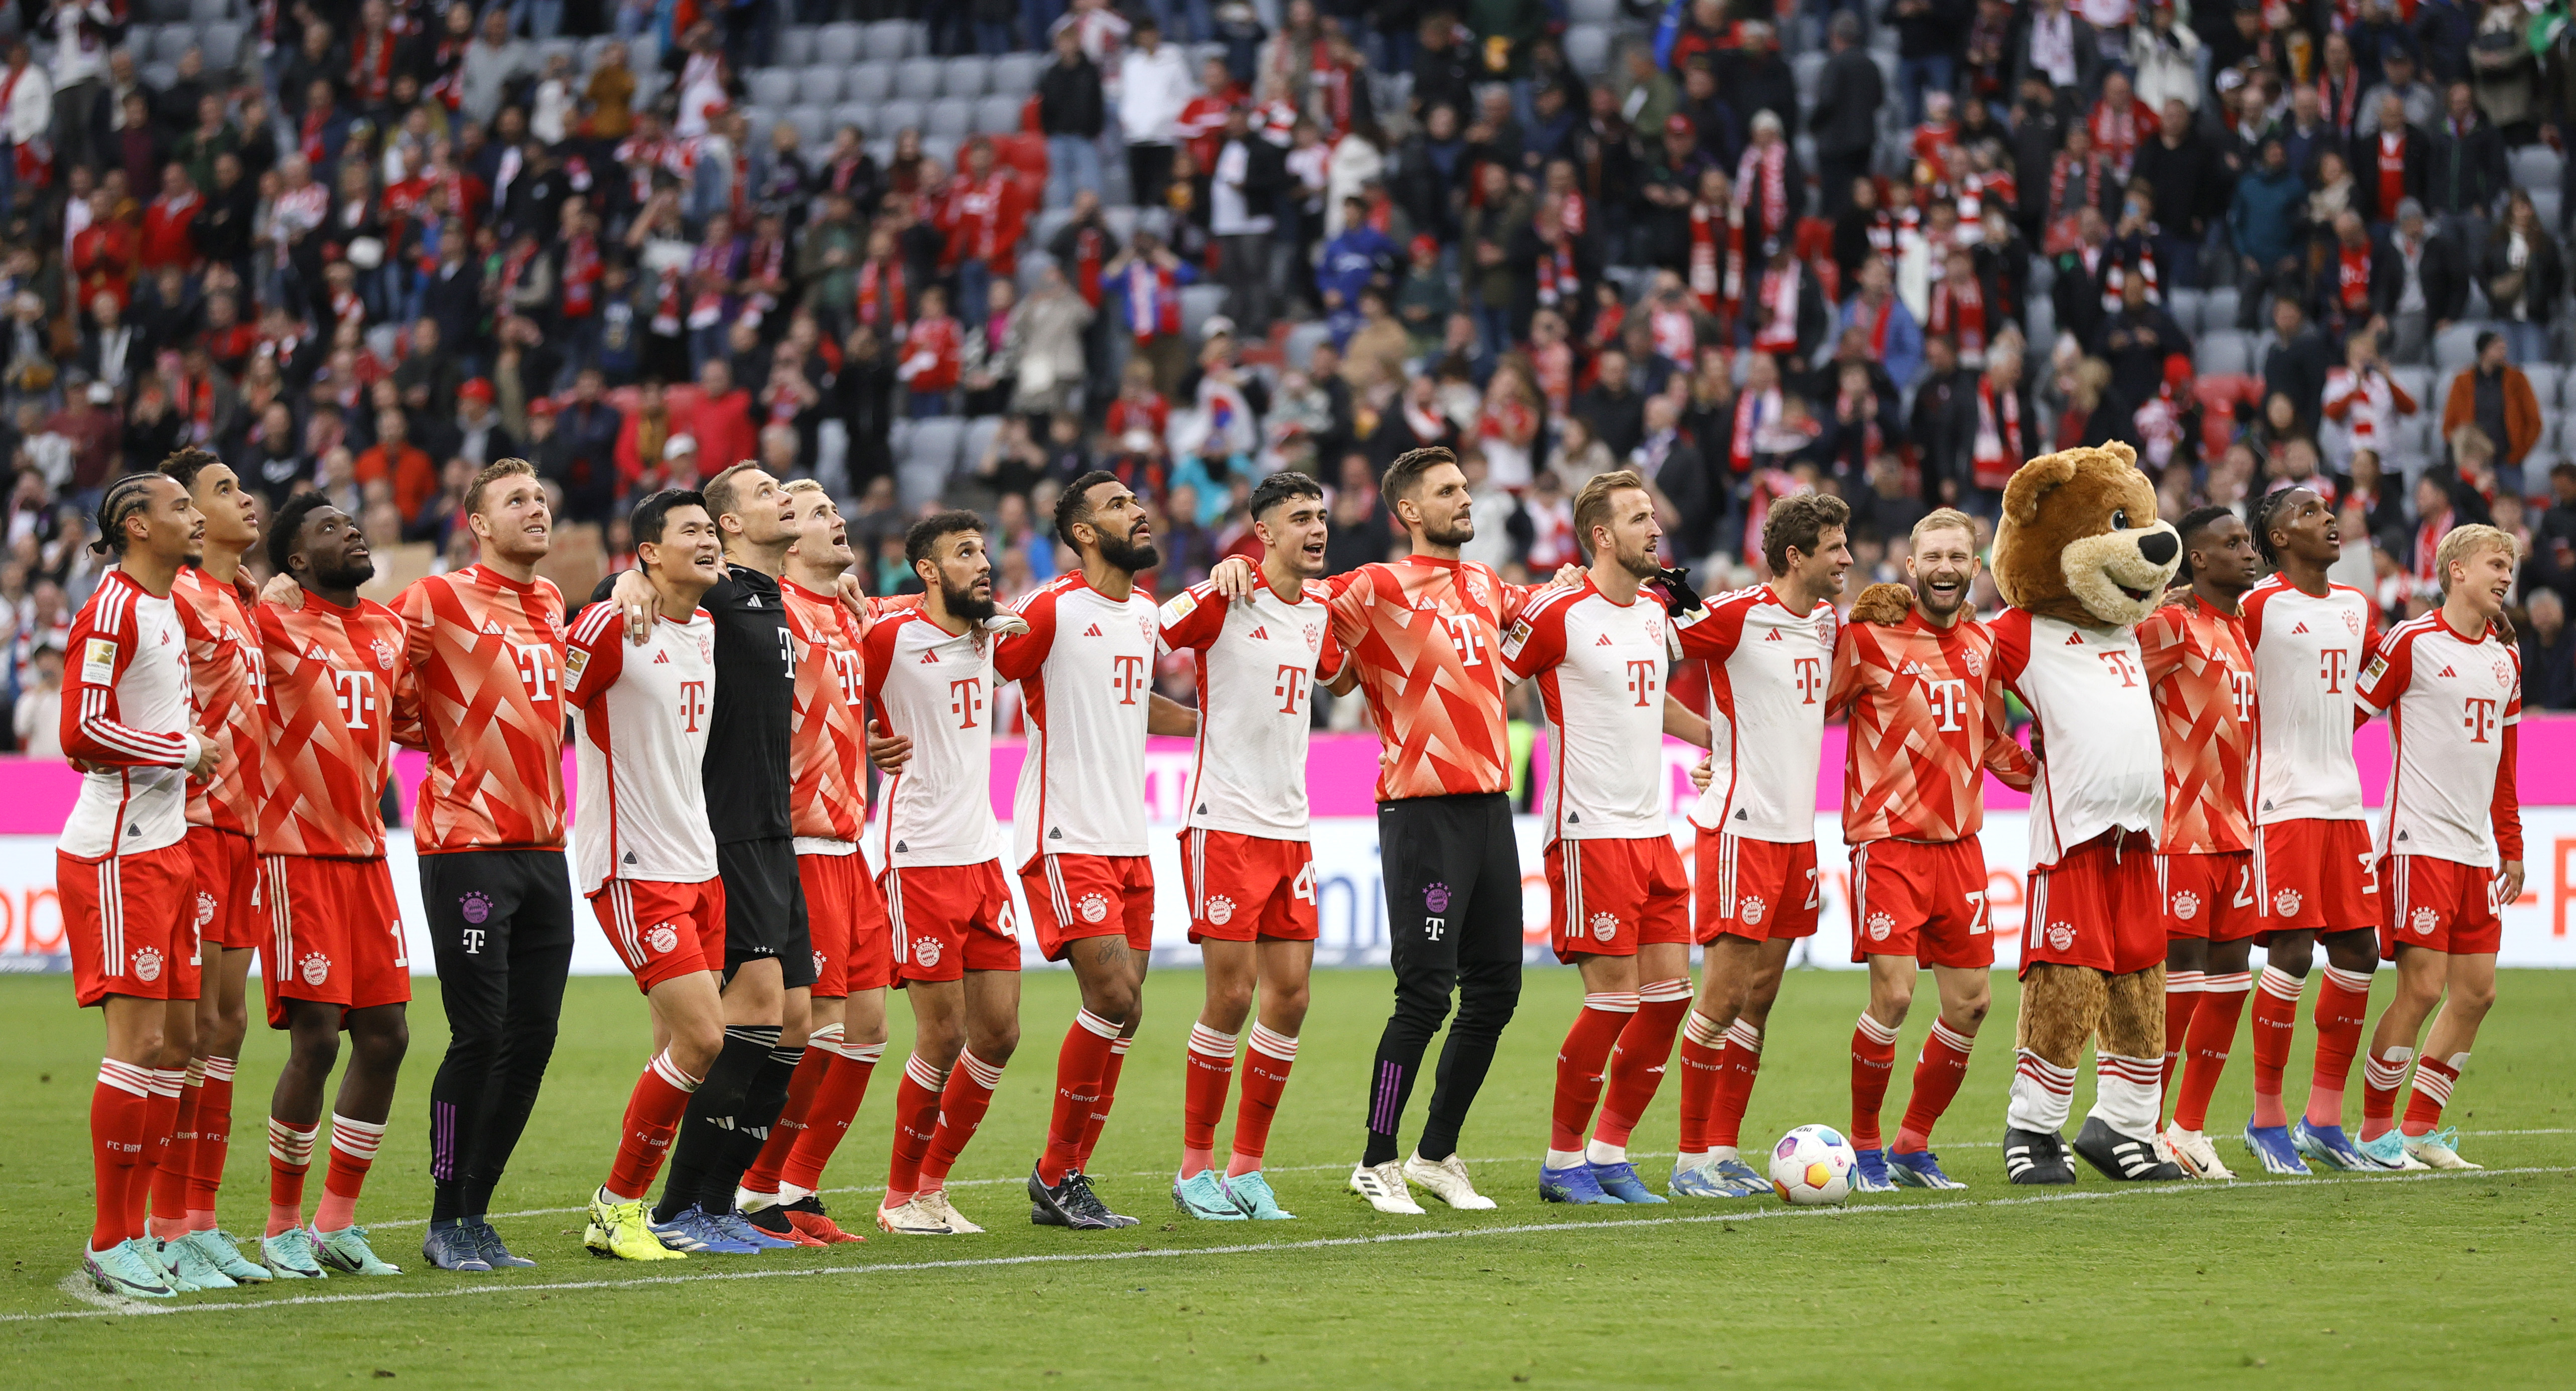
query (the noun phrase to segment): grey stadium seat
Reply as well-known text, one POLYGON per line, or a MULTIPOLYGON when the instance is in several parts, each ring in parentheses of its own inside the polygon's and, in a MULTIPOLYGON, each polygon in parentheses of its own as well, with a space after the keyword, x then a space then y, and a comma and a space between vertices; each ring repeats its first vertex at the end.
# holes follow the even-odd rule
POLYGON ((1800 53, 1792 62, 1792 71, 1797 90, 1802 99, 1811 99, 1820 80, 1820 76, 1828 55, 1820 52, 1800 53))
POLYGON ((919 27, 908 21, 889 20, 870 23, 865 26, 865 50, 870 60, 890 62, 907 58, 926 47, 918 42, 920 34, 919 27))
POLYGON ((580 53, 580 43, 578 39, 566 37, 541 40, 535 45, 537 70, 542 74, 548 61, 553 55, 560 54, 577 63, 580 53))
POLYGON ((194 27, 183 23, 166 26, 157 31, 150 56, 154 61, 176 63, 189 48, 196 46, 197 42, 194 27))
POLYGON ((853 64, 859 59, 864 45, 864 28, 855 22, 838 22, 822 25, 815 35, 814 62, 842 66, 853 64))
POLYGON ((2562 175, 2562 155, 2543 144, 2532 144, 2512 151, 2509 159, 2513 185, 2534 190, 2559 188, 2562 175))
POLYGON ((878 107, 878 119, 885 133, 890 136, 908 128, 919 129, 923 123, 922 105, 918 102, 899 98, 880 103, 878 107))
POLYGON ((154 62, 141 65, 139 71, 146 85, 152 88, 165 91, 175 84, 177 76, 174 63, 154 62))
POLYGON ((838 129, 844 126, 856 127, 863 137, 873 132, 878 110, 874 104, 855 101, 845 101, 833 107, 831 113, 832 135, 836 136, 838 129))
POLYGON ((1563 46, 1569 64, 1581 75, 1594 78, 1602 76, 1608 68, 1611 48, 1611 32, 1605 27, 1582 25, 1570 29, 1564 34, 1563 46))
POLYGON ((1330 340, 1331 332, 1329 325, 1319 321, 1311 321, 1298 324, 1291 328, 1284 346, 1284 355, 1288 365, 1301 371, 1305 369, 1315 345, 1330 340))
POLYGON ((2437 334, 2433 346, 2434 365, 2446 376, 2465 368, 2474 360, 2476 336, 2492 326, 2484 322, 2455 323, 2437 334))
POLYGON ((2197 341, 2194 357, 2195 370, 2199 375, 2248 374, 2252 371, 2250 345, 2245 335, 2231 329, 2202 335, 2197 341))
POLYGON ((1004 95, 982 97, 975 105, 975 131, 979 134, 996 136, 1012 134, 1019 131, 1023 98, 1004 95))
POLYGON ((887 100, 893 93, 893 69, 891 65, 863 63, 848 70, 845 83, 845 95, 852 100, 875 103, 887 100))
POLYGON ((938 59, 917 58, 903 60, 896 68, 896 90, 901 97, 926 102, 937 97, 941 88, 942 65, 938 59))
POLYGON ((1043 55, 1028 53, 1003 54, 992 60, 991 89, 994 93, 1018 96, 1025 96, 1034 92, 1047 60, 1043 55))
POLYGON ((948 137, 961 140, 976 133, 975 103, 964 99, 941 99, 930 104, 928 111, 928 124, 924 134, 948 137))
POLYGON ((1569 0, 1567 7, 1570 22, 1577 25, 1610 25, 1616 22, 1620 6, 1617 0, 1569 0))
POLYGON ((958 461, 961 468, 972 469, 978 465, 1000 431, 1003 421, 1000 415, 971 418, 962 437, 958 461))
POLYGON ((2556 409, 2561 405, 2562 385, 2567 370, 2558 363, 2529 363, 2522 366, 2539 405, 2544 412, 2556 409))
POLYGON ((813 104, 830 104, 841 100, 845 94, 844 81, 847 69, 825 65, 815 65, 798 70, 795 76, 798 101, 813 104))
POLYGON ((925 134, 922 141, 924 156, 952 170, 957 167, 959 152, 963 142, 962 137, 950 135, 925 134))
POLYGON ((2439 416, 2441 401, 2429 399, 2433 393, 2434 377, 2431 368, 2420 366, 2394 366, 2388 369, 2390 380, 2417 402, 2420 408, 2439 416))
MULTIPOLYGON (((753 104, 766 106, 783 106, 793 104, 798 98, 801 74, 790 69, 755 69, 748 82, 749 97, 753 104)), ((817 96, 818 101, 830 98, 817 96)))
MULTIPOLYGON (((2205 293, 2192 287, 2177 287, 2168 291, 2165 297, 2165 306, 2180 328, 2187 334, 2199 334, 2205 322, 2204 313, 2205 293)), ((2219 328, 2233 328, 2232 324, 2213 325, 2219 328)))
MULTIPOLYGON (((790 68, 805 66, 816 61, 817 30, 810 26, 786 26, 779 30, 769 61, 778 66, 790 68)), ((585 55, 587 60, 593 61, 606 36, 586 40, 585 55)))
POLYGON ((186 7, 186 16, 200 25, 232 18, 235 13, 234 0, 191 0, 186 7))
POLYGON ((2202 312, 2202 323, 2207 329, 2218 330, 2237 328, 2241 305, 2239 290, 2231 287, 2223 287, 2206 291, 2202 312))
POLYGON ((944 60, 940 94, 947 97, 976 98, 985 95, 990 89, 991 61, 983 56, 967 55, 944 60))
POLYGON ((232 70, 240 63, 243 50, 243 25, 237 21, 219 20, 200 26, 199 36, 209 71, 220 72, 232 70))
POLYGON ((2553 185, 2548 187, 2530 188, 2529 193, 2543 229, 2554 229, 2558 227, 2562 198, 2558 188, 2553 185))
POLYGON ((925 504, 938 500, 944 493, 954 467, 962 437, 962 421, 950 416, 907 422, 911 427, 901 448, 896 450, 898 495, 906 512, 918 512, 925 504))
POLYGON ((829 113, 825 107, 803 103, 787 109, 781 118, 797 128, 802 143, 806 149, 817 150, 827 147, 829 131, 829 113))
POLYGON ((1202 329, 1207 319, 1223 310, 1228 296, 1227 288, 1217 285, 1196 284, 1183 287, 1180 292, 1182 323, 1185 336, 1194 341, 1200 340, 1202 329))
POLYGON ((192 0, 151 0, 142 9, 152 20, 160 22, 172 22, 183 21, 189 18, 192 0))

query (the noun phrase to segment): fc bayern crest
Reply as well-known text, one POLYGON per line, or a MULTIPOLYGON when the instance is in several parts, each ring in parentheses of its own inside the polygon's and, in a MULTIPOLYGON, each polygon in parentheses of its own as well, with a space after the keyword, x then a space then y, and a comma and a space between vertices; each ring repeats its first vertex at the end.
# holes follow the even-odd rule
POLYGON ((2074 930, 2070 924, 2059 922, 2050 924, 2047 929, 2047 938, 2053 949, 2063 952, 2071 948, 2074 938, 2074 930))
POLYGON ((2283 888, 2276 893, 2273 901, 2276 914, 2285 917, 2297 915, 2302 900, 2301 895, 2295 889, 2283 888))
POLYGON ((300 973, 308 986, 321 986, 330 976, 331 964, 327 957, 318 952, 305 956, 300 963, 300 973))
POLYGON ((678 943, 678 934, 673 924, 661 923, 650 929, 646 935, 646 943, 650 951, 657 955, 673 951, 678 943))
POLYGON ((1105 897, 1096 893, 1084 895, 1077 906, 1078 913, 1086 923, 1096 924, 1104 920, 1108 914, 1110 905, 1105 897))
POLYGON ((1746 926, 1756 926, 1761 923, 1768 908, 1764 900, 1758 897, 1747 896, 1740 901, 1740 919, 1746 926))
POLYGON ((1966 646, 1962 653, 1963 664, 1970 675, 1981 677, 1985 663, 1985 657, 1979 649, 1973 646, 1966 646))
POLYGON ((163 962, 161 954, 157 949, 147 947, 136 952, 133 962, 133 975, 139 981, 149 983, 158 979, 162 972, 163 962))
POLYGON ((2174 893, 2170 910, 2177 920, 2189 921, 2196 917, 2200 905, 2196 894, 2186 891, 2174 893))
POLYGON ((941 945, 937 938, 914 938, 910 943, 912 964, 924 969, 935 969, 942 954, 941 945))
POLYGON ((1210 924, 1220 926, 1227 924, 1235 913, 1235 906, 1230 898, 1219 896, 1208 899, 1204 909, 1205 918, 1210 924))
POLYGON ((1615 915, 1608 912, 1594 913, 1590 920, 1591 931, 1596 940, 1605 943, 1610 942, 1616 935, 1618 921, 1615 915))
POLYGON ((2421 935, 2428 936, 2432 934, 2438 923, 2438 914, 2435 909, 2427 906, 2415 908, 2410 917, 2410 922, 2415 932, 2421 935))
POLYGON ((1868 915, 1866 926, 1868 934, 1873 941, 1885 941, 1893 931, 1894 921, 1891 915, 1885 912, 1873 912, 1868 915))

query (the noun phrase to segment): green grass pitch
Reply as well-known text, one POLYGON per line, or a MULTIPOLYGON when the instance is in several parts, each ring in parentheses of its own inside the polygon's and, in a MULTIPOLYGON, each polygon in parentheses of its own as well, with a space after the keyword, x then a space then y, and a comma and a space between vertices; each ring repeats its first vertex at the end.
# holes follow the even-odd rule
MULTIPOLYGON (((1174 970, 1149 981, 1147 1019, 1094 1167, 1112 1204, 1147 1220, 1130 1231, 1079 1235, 1027 1226, 1018 1185, 1041 1142, 1057 1041, 1075 1006, 1069 976, 1029 975, 1023 1044, 952 1194, 991 1234, 772 1254, 631 1267, 584 1256, 574 1210, 601 1176, 648 1034, 641 1002, 623 979, 575 979, 546 1092, 497 1203, 502 1231, 541 1268, 484 1277, 430 1273, 417 1255, 427 1195, 424 1095, 444 1039, 433 981, 422 981, 405 1089, 359 1214, 406 1275, 190 1297, 167 1316, 104 1310, 66 1289, 88 1223, 86 1113, 101 1031, 60 979, 0 978, 0 1346, 21 1386, 438 1386, 1137 1386, 1517 1387, 1860 1382, 1918 1385, 2566 1385, 2576 1322, 2576 972, 2510 972, 2451 1115, 2486 1174, 2248 1181, 2132 1189, 2087 1174, 2075 1190, 2013 1190, 1995 1148, 2010 1062, 2012 982, 1999 976, 1994 1016, 1936 1146, 1969 1192, 1862 1198, 1839 1210, 1792 1210, 1767 1199, 1637 1209, 1544 1207, 1533 1196, 1558 1041, 1581 996, 1572 971, 1534 970, 1463 1149, 1499 1212, 1383 1218, 1340 1190, 1357 1145, 1364 1075, 1389 996, 1384 972, 1319 972, 1300 1059, 1271 1146, 1272 1175, 1295 1224, 1197 1224, 1172 1212, 1184 1043, 1201 978, 1174 970)), ((1855 973, 1793 973, 1773 1018, 1745 1136, 1755 1145, 1800 1122, 1847 1122, 1847 1040, 1865 985, 1855 973)), ((223 1220, 255 1232, 266 1200, 261 1118, 284 1042, 261 1030, 243 1062, 223 1220)), ((887 1108, 910 1023, 897 1004, 894 1043, 825 1194, 845 1226, 867 1229, 888 1148, 887 1108)), ((2222 1132, 2246 1112, 2243 1036, 2211 1125, 2222 1132)), ((1669 1084, 1636 1140, 1639 1154, 1671 1149, 1675 1100, 1669 1084)), ((1928 980, 1898 1055, 1909 1061, 1930 1023, 1928 980)), ((2309 1031, 2303 1019, 2291 1100, 2303 1094, 2309 1031)))

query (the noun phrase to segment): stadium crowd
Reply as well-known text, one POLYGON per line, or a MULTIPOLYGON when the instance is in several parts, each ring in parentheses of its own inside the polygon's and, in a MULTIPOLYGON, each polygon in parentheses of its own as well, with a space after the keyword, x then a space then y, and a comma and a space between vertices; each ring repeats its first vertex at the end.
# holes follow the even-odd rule
POLYGON ((1944 504, 1990 520, 2005 476, 2030 454, 2114 438, 2135 444, 2169 518, 2302 482, 2339 508, 2346 581, 2396 619, 2431 607, 2436 542, 2455 523, 2490 520, 2522 543, 2518 622, 2531 704, 2576 707, 2576 472, 2559 439, 2572 342, 2562 132, 2576 93, 2576 35, 2563 0, 2137 4, 2130 0, 1679 0, 1072 0, 536 0, 436 6, 423 0, 24 0, 1 14, 0 445, 12 471, 0 596, 19 746, 47 747, 67 625, 100 574, 86 523, 105 486, 190 444, 214 450, 274 503, 319 488, 365 524, 390 591, 473 558, 464 491, 493 458, 532 459, 565 522, 548 569, 569 594, 632 562, 622 519, 633 499, 751 458, 838 496, 872 591, 913 587, 901 533, 926 508, 974 507, 1006 546, 998 591, 1017 599, 1068 563, 1049 523, 1063 482, 1106 467, 1154 509, 1167 595, 1250 549, 1250 486, 1280 467, 1315 472, 1330 490, 1336 573, 1397 546, 1374 483, 1399 452, 1455 446, 1479 492, 1471 557, 1518 575, 1578 561, 1571 499, 1590 476, 1633 466, 1656 485, 1670 552, 1715 591, 1761 576, 1760 522, 1774 498, 1819 489, 1847 500, 1863 579, 1898 578, 1912 522, 1944 504))

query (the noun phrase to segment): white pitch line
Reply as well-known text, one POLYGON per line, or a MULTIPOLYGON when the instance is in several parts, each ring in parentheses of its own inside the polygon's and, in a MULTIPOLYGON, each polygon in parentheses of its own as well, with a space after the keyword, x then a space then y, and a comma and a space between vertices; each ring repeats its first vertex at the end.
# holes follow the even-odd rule
POLYGON ((2106 1190, 2083 1190, 1996 1199, 1829 1207, 1777 1207, 1651 1218, 1528 1223, 1484 1228, 1415 1231, 1285 1242, 1125 1251, 1038 1253, 1007 1256, 846 1266, 734 1270, 632 1279, 467 1285, 447 1289, 297 1296, 266 1300, 109 1308, 0 1315, 0 1323, 36 1323, 135 1315, 242 1313, 302 1306, 655 1287, 717 1281, 869 1275, 1005 1267, 1264 1254, 1470 1238, 1732 1223, 1785 1218, 1856 1218, 2189 1194, 2301 1192, 2326 1183, 2388 1184, 2471 1178, 2570 1173, 2566 1167, 2539 1166, 2466 1171, 2340 1176, 2306 1183, 2180 1183, 2106 1190))

